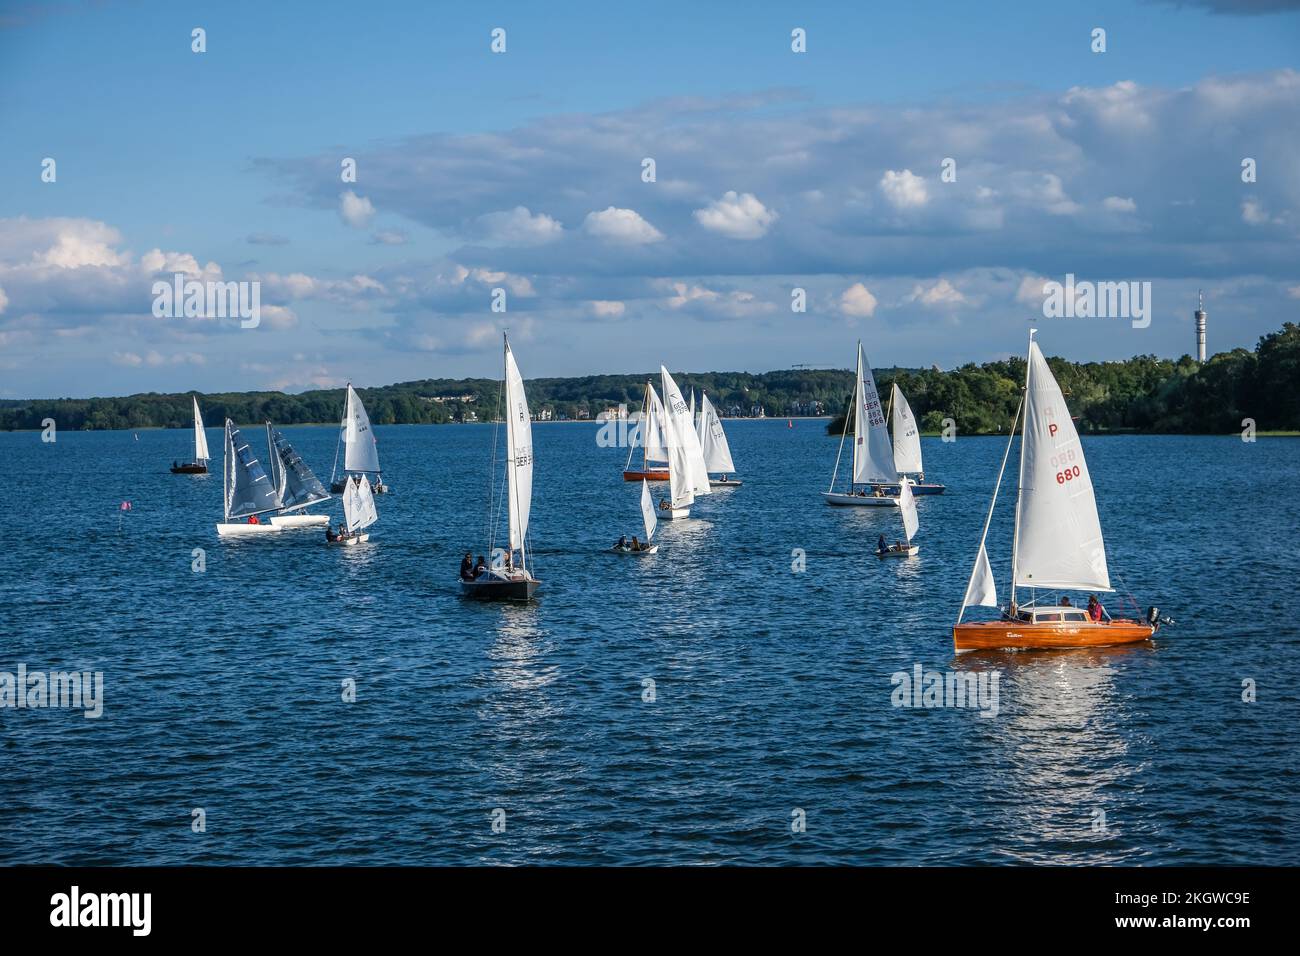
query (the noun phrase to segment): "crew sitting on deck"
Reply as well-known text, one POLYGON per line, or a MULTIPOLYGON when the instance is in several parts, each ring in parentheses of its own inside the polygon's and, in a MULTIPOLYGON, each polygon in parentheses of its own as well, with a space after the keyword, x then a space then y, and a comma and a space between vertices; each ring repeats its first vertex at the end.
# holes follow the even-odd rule
POLYGON ((631 542, 630 548, 633 552, 643 550, 644 546, 640 543, 638 537, 634 535, 631 542))
POLYGON ((1060 605, 1062 607, 1073 607, 1068 596, 1064 596, 1061 598, 1060 605))
POLYGON ((461 580, 472 580, 474 576, 474 565, 471 553, 466 551, 460 567, 460 576, 461 580))
POLYGON ((1104 608, 1095 594, 1090 596, 1088 604, 1088 613, 1091 620, 1100 623, 1104 615, 1104 608))
POLYGON ((327 524, 325 532, 326 534, 327 542, 334 542, 338 540, 338 535, 335 533, 332 525, 327 524))
POLYGON ((473 570, 473 576, 475 580, 487 572, 488 568, 484 556, 480 555, 473 570))
POLYGON ((248 518, 247 523, 251 525, 257 525, 261 523, 257 515, 250 515, 248 518))
POLYGON ((883 554, 888 552, 888 546, 882 533, 878 539, 877 549, 878 553, 883 554))
POLYGON ((615 547, 618 550, 627 550, 627 541, 625 535, 621 535, 616 544, 615 547))

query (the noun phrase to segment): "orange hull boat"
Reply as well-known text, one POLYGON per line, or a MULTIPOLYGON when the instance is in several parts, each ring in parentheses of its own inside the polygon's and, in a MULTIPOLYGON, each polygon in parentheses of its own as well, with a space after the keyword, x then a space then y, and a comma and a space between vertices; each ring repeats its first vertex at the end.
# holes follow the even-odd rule
POLYGON ((669 474, 667 470, 628 470, 623 472, 623 477, 625 481, 635 482, 644 479, 648 481, 669 481, 669 474))
POLYGON ((1018 621, 971 622, 953 625, 954 646, 956 651, 1007 649, 1041 649, 1095 647, 1135 643, 1150 640, 1155 631, 1153 626, 1145 622, 1119 619, 1101 623, 1081 622, 1068 622, 1058 623, 1018 621))

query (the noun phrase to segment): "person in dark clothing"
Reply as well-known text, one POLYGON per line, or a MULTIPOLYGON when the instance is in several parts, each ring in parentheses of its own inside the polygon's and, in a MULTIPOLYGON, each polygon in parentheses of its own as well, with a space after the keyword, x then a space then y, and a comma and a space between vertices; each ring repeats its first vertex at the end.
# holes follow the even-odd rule
POLYGON ((877 552, 882 554, 888 551, 886 540, 882 534, 878 537, 877 552))
POLYGON ((327 542, 334 542, 338 540, 338 537, 334 531, 332 525, 326 524, 326 536, 327 542))
POLYGON ((1065 607, 1072 607, 1071 601, 1067 595, 1061 598, 1060 606, 1065 607))
POLYGON ((463 580, 472 580, 474 576, 474 567, 471 552, 466 552, 460 566, 460 578, 463 580))
POLYGON ((615 548, 619 550, 627 550, 627 540, 625 535, 621 535, 616 543, 615 548))
POLYGON ((474 568, 473 573, 474 579, 477 579, 488 571, 488 566, 484 557, 485 556, 480 555, 474 568))

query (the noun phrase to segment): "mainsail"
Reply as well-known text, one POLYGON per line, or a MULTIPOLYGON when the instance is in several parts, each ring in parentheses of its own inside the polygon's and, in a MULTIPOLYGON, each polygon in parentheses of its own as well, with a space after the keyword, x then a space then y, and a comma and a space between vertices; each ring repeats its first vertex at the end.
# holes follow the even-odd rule
POLYGON ((651 385, 647 382, 647 413, 640 430, 641 439, 647 461, 666 461, 669 457, 664 432, 667 421, 667 416, 662 401, 651 385))
POLYGON ((708 472, 728 474, 735 471, 727 440, 715 408, 708 398, 707 393, 703 393, 701 401, 701 407, 699 432, 702 450, 708 472))
MULTIPOLYGON (((689 408, 673 378, 665 367, 661 365, 661 375, 668 426, 665 430, 670 452, 670 474, 675 444, 683 461, 690 488, 695 495, 711 494, 708 472, 689 408)), ((677 496, 674 490, 674 503, 677 496)))
POLYGON ((380 468, 376 442, 367 413, 358 395, 349 382, 347 386, 345 411, 342 423, 342 438, 345 448, 344 470, 350 472, 379 472, 380 468))
POLYGON ((1092 484, 1078 435, 1059 386, 1035 341, 1030 340, 1022 442, 1016 546, 1013 558, 1013 585, 1024 587, 1111 591, 1107 563, 1092 484))
POLYGON ((647 482, 643 477, 642 481, 641 508, 644 523, 647 543, 652 539, 657 526, 657 519, 653 501, 647 482))
MULTIPOLYGON (((691 462, 688 456, 687 447, 680 434, 679 420, 685 416, 686 404, 667 370, 661 366, 662 387, 669 402, 664 423, 664 431, 668 454, 671 507, 675 509, 689 508, 694 503, 695 487, 691 462), (671 411, 674 399, 682 414, 674 415, 671 411)), ((693 438, 694 429, 687 429, 693 438)), ((698 451, 698 438, 695 443, 698 451)))
POLYGON ((852 480, 855 484, 872 483, 891 483, 897 480, 898 474, 894 464, 888 431, 871 370, 859 342, 855 399, 853 470, 852 480))
POLYGON ((910 544, 918 529, 919 524, 916 505, 909 481, 904 479, 900 481, 899 500, 899 507, 902 515, 906 540, 910 544))
POLYGON ((895 383, 892 387, 891 400, 892 409, 893 457, 895 470, 900 474, 919 473, 923 471, 921 446, 919 433, 913 413, 904 395, 895 383))
POLYGON ((530 512, 533 464, 533 450, 531 434, 531 422, 522 378, 507 339, 505 343, 505 409, 507 429, 507 464, 510 534, 510 549, 524 549, 530 512))
POLYGON ((197 402, 197 398, 192 396, 194 420, 193 424, 195 448, 195 462, 207 462, 210 458, 204 425, 197 402))
POLYGON ((348 532, 354 533, 364 530, 376 521, 378 517, 370 484, 367 477, 363 476, 359 482, 348 481, 348 486, 343 495, 343 505, 348 532))
POLYGON ((277 489, 285 508, 297 508, 330 498, 329 493, 279 430, 273 431, 273 444, 279 461, 277 489))
POLYGON ((225 425, 224 507, 226 521, 279 510, 284 508, 275 486, 259 459, 228 418, 225 425))

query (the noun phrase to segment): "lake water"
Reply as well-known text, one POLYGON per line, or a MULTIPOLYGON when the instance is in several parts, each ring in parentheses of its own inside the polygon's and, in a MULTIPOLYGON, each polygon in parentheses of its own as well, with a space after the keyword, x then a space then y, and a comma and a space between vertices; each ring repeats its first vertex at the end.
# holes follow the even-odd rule
MULTIPOLYGON (((642 560, 602 553, 620 533, 639 533, 638 486, 620 480, 626 450, 598 446, 596 424, 537 425, 532 565, 544 588, 533 606, 476 605, 459 599, 455 578, 463 551, 484 552, 492 426, 382 426, 376 429, 391 495, 378 497, 379 521, 367 546, 328 548, 319 529, 248 541, 218 540, 222 477, 169 475, 170 460, 191 453, 186 431, 63 433, 50 445, 34 433, 0 434, 0 474, 10 502, 0 562, 0 669, 103 671, 103 717, 90 720, 74 709, 0 709, 0 862, 91 864, 646 864, 1300 863, 1297 795, 1300 658, 1300 441, 1200 437, 1085 438, 1115 582, 1178 620, 1149 644, 1111 650, 953 655, 950 629, 968 576, 1004 441, 994 438, 925 439, 927 475, 950 486, 947 495, 920 499, 919 557, 883 562, 871 555, 878 534, 900 535, 893 509, 829 509, 821 500, 838 445, 819 421, 726 423, 744 486, 702 499, 689 522, 660 524, 661 553, 642 560), (971 709, 893 707, 891 673, 924 669, 1000 672, 998 716, 971 709), (1257 702, 1242 702, 1244 679, 1255 681, 1257 702), (193 572, 194 548, 204 549, 206 571, 193 572), (356 702, 343 701, 343 681, 355 680, 356 702)), ((284 429, 308 462, 328 477, 336 428, 284 429)), ((1007 581, 1012 498, 1004 498, 988 541, 1000 589, 1007 581)))

